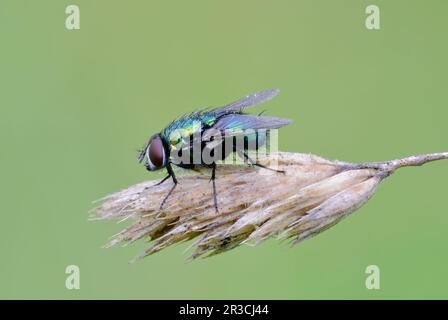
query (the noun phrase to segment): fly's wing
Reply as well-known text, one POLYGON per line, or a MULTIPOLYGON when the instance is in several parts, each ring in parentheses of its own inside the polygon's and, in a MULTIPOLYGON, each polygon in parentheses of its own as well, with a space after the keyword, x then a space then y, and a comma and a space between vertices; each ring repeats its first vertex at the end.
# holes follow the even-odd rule
POLYGON ((270 89, 255 93, 225 106, 221 107, 212 110, 210 111, 218 116, 234 113, 238 113, 245 109, 260 104, 275 97, 280 91, 279 89, 270 89))
POLYGON ((233 131, 251 129, 257 130, 258 129, 277 129, 292 123, 291 119, 282 118, 267 116, 263 116, 247 114, 230 114, 219 119, 216 123, 212 128, 212 129, 224 131, 224 130, 233 131))
POLYGON ((230 114, 219 119, 213 127, 207 130, 205 130, 202 136, 202 141, 209 142, 208 148, 214 148, 223 142, 225 138, 229 137, 253 134, 254 131, 248 132, 248 129, 255 130, 266 130, 277 129, 292 123, 291 119, 282 118, 265 116, 261 116, 245 114, 230 114), (216 136, 218 133, 223 138, 219 141, 211 141, 211 138, 216 136))

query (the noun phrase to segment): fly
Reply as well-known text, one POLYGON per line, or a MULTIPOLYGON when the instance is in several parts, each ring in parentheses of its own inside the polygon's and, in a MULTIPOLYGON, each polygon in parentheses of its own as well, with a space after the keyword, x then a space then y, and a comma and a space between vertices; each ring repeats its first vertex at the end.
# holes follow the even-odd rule
POLYGON ((157 185, 161 184, 171 178, 174 184, 161 203, 160 208, 161 210, 178 184, 172 165, 193 170, 197 167, 204 167, 211 168, 211 180, 213 184, 213 197, 215 209, 218 213, 218 206, 215 181, 217 161, 223 160, 232 153, 236 153, 242 159, 251 165, 283 173, 284 172, 261 165, 247 155, 247 150, 251 148, 257 150, 265 141, 265 136, 258 133, 282 127, 291 123, 293 121, 288 119, 243 113, 245 109, 262 103, 273 98, 279 93, 279 89, 270 89, 253 94, 222 107, 200 110, 184 115, 173 122, 160 132, 153 135, 138 156, 139 163, 144 161, 147 170, 152 171, 166 168, 168 174, 157 185), (237 137, 242 138, 243 144, 235 143, 237 137), (230 147, 225 143, 225 139, 231 139, 230 147), (249 147, 250 142, 256 141, 255 146, 249 147), (210 155, 207 159, 204 154, 210 155))

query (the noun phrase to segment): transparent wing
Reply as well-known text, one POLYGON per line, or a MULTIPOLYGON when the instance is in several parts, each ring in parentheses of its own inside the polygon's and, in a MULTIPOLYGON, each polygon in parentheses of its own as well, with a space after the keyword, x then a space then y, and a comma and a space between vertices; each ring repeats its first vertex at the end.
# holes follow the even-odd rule
POLYGON ((245 135, 248 129, 255 130, 263 130, 277 129, 292 123, 291 119, 282 118, 265 116, 261 116, 245 114, 230 114, 219 119, 213 127, 203 132, 202 141, 209 141, 211 137, 220 134, 226 137, 241 135, 245 135))
POLYGON ((262 103, 275 97, 280 91, 279 89, 270 89, 255 93, 225 106, 214 109, 211 111, 220 114, 224 114, 242 110, 262 103))

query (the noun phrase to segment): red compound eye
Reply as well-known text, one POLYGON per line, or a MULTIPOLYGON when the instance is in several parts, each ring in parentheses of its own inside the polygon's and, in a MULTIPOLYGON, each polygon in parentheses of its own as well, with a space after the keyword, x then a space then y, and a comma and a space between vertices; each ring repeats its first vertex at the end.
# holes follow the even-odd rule
POLYGON ((161 140, 160 136, 155 136, 152 140, 150 145, 148 149, 148 160, 150 161, 150 165, 155 168, 159 168, 163 167, 165 160, 165 151, 162 140, 161 140))

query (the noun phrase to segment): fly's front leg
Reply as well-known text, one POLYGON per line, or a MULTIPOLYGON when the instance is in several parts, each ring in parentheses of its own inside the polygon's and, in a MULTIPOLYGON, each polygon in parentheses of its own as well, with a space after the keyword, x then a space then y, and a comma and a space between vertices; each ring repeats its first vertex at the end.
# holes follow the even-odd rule
POLYGON ((173 170, 170 163, 168 163, 167 166, 168 176, 159 183, 158 184, 162 183, 163 182, 171 176, 174 184, 168 193, 163 200, 161 204, 159 209, 161 210, 168 199, 176 187, 178 183, 173 170))
POLYGON ((168 175, 159 182, 154 185, 155 186, 161 185, 161 184, 171 177, 171 175, 168 175))

